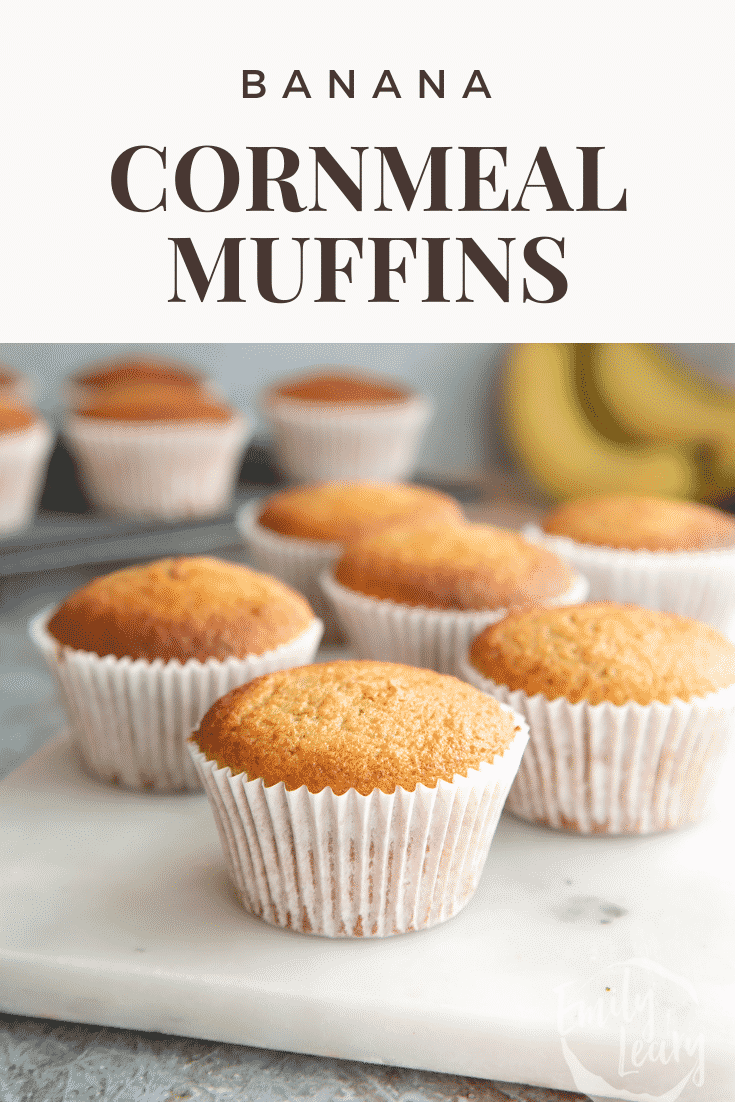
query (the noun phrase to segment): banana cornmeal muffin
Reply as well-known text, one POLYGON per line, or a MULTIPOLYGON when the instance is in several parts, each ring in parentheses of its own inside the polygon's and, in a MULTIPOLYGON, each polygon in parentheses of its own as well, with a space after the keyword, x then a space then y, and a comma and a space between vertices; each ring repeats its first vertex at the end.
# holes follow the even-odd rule
POLYGON ((500 814, 528 739, 526 722, 479 691, 451 677, 396 663, 340 661, 269 674, 227 694, 209 709, 190 741, 191 754, 208 795, 236 892, 247 911, 276 925, 305 933, 334 937, 380 937, 426 928, 448 919, 468 903, 477 886, 500 814))
POLYGON ((512 614, 484 630, 470 647, 469 662, 483 677, 512 691, 521 690, 529 697, 539 693, 552 700, 562 697, 573 704, 583 700, 592 705, 607 701, 620 706, 632 701, 642 705, 701 697, 735 683, 735 646, 710 626, 678 615, 627 605, 600 602, 567 607, 539 609, 512 614))
POLYGON ((504 752, 518 730, 513 720, 495 701, 455 678, 395 663, 340 661, 269 674, 227 694, 210 709, 192 739, 209 759, 251 779, 261 778, 267 788, 282 781, 288 791, 305 785, 314 794, 329 786, 337 796, 352 788, 366 796, 376 789, 391 794, 398 786, 412 792, 418 783, 433 788, 440 779, 450 782, 455 774, 463 775, 504 752))
POLYGON ((569 591, 575 579, 572 571, 553 553, 529 542, 514 532, 482 524, 437 523, 412 527, 387 529, 351 544, 337 564, 334 577, 343 587, 370 597, 389 600, 398 604, 448 610, 487 610, 531 605, 559 597, 569 591))
POLYGON ((460 671, 469 682, 524 715, 530 726, 530 740, 508 799, 508 809, 529 821, 585 834, 643 834, 676 828, 699 821, 706 813, 735 723, 735 646, 708 625, 673 613, 598 601, 581 606, 516 612, 483 631, 470 647, 460 671))
POLYGON ((423 432, 433 412, 433 404, 429 399, 410 388, 386 379, 374 378, 358 369, 316 365, 302 377, 283 380, 266 390, 263 396, 263 411, 271 431, 278 466, 291 482, 316 483, 336 480, 406 481, 414 471, 423 432))
POLYGON ((439 519, 461 522, 463 518, 461 508, 454 499, 440 492, 415 486, 393 483, 353 482, 332 482, 287 490, 270 498, 258 516, 259 525, 279 534, 317 541, 346 543, 377 529, 396 524, 439 519))
POLYGON ((51 636, 61 645, 101 656, 182 662, 260 655, 303 634, 315 618, 306 600, 279 581, 239 565, 206 557, 180 557, 127 568, 94 580, 75 592, 60 605, 46 627, 51 636))
POLYGON ((195 388, 181 388, 171 385, 143 383, 123 386, 105 391, 76 410, 76 417, 92 420, 136 423, 157 422, 227 423, 233 419, 233 411, 225 404, 207 393, 195 388))
POLYGON ((379 405, 403 403, 409 400, 412 395, 411 391, 394 383, 360 374, 333 372, 307 374, 293 381, 274 386, 268 393, 267 398, 282 398, 305 403, 336 405, 379 405))
POLYGON ((38 419, 33 411, 21 403, 13 400, 0 398, 0 433, 10 433, 22 431, 38 424, 38 419))
POLYGON ((630 495, 596 497, 565 503, 547 515, 542 524, 543 531, 550 535, 566 537, 584 544, 631 550, 668 551, 706 550, 735 546, 735 518, 716 508, 691 502, 630 495))
POLYGON ((73 381, 78 385, 95 390, 108 390, 126 386, 142 384, 155 385, 173 385, 179 388, 200 388, 202 378, 199 373, 182 365, 156 360, 134 360, 116 361, 79 373, 73 377, 73 381))

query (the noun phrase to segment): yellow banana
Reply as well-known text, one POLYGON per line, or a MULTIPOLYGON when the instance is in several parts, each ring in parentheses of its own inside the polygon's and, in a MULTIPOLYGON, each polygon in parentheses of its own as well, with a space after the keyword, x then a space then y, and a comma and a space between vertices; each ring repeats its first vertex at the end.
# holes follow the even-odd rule
POLYGON ((509 446, 519 464, 537 485, 554 498, 568 498, 594 493, 622 491, 678 497, 692 496, 697 488, 697 477, 693 463, 684 449, 668 445, 626 444, 605 438, 588 420, 577 395, 574 349, 572 345, 550 344, 525 344, 511 347, 502 381, 501 396, 503 418, 509 446))
POLYGON ((597 345, 593 355, 593 372, 601 397, 615 418, 627 431, 641 439, 678 443, 696 443, 721 442, 735 447, 735 395, 698 378, 674 357, 650 345, 620 344, 597 345))

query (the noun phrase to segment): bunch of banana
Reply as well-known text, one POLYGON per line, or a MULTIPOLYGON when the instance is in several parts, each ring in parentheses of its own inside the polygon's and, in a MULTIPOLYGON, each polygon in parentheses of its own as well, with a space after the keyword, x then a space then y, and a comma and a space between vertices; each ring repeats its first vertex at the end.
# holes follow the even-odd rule
POLYGON ((501 389, 502 418, 508 445, 518 464, 542 490, 555 499, 619 491, 675 497, 714 499, 735 491, 735 393, 710 385, 652 345, 597 345, 529 344, 512 347, 503 373, 501 389))

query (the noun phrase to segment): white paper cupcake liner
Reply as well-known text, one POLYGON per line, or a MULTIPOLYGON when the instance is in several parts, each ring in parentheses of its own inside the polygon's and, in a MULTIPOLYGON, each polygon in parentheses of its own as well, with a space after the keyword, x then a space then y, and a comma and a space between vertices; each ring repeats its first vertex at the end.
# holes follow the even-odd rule
POLYGON ((310 406, 284 398, 269 398, 265 406, 265 415, 272 431, 279 467, 289 479, 299 482, 317 482, 335 480, 373 480, 392 481, 408 479, 414 471, 423 432, 433 413, 433 406, 428 398, 417 395, 400 404, 366 407, 326 405, 310 406))
POLYGON ((678 613, 710 624, 722 630, 728 629, 735 618, 735 547, 706 551, 635 551, 582 544, 565 537, 547 535, 539 526, 529 525, 522 532, 527 539, 544 545, 589 579, 590 586, 589 601, 604 600, 637 604, 648 608, 678 613))
POLYGON ((247 419, 238 413, 228 423, 119 423, 72 416, 67 419, 64 431, 79 467, 84 486, 93 502, 112 515, 171 520, 212 515, 225 510, 231 499, 251 427, 247 419))
POLYGON ((194 743, 189 746, 213 810, 230 875, 243 908, 273 925, 329 937, 381 937, 427 928, 451 918, 467 904, 476 890, 505 799, 529 736, 523 717, 513 716, 520 729, 504 754, 448 782, 440 780, 433 789, 420 784, 411 793, 399 787, 391 796, 376 789, 367 797, 354 790, 336 796, 329 787, 314 795, 304 786, 289 792, 282 783, 270 787, 209 761, 194 743))
POLYGON ((333 566, 343 552, 342 543, 318 541, 282 535, 266 528, 258 523, 258 517, 263 505, 262 501, 253 501, 241 507, 236 515, 236 524, 250 550, 253 562, 256 567, 282 580, 305 596, 315 614, 321 618, 325 626, 324 642, 336 642, 342 639, 340 627, 333 610, 320 585, 320 575, 324 570, 333 566))
MULTIPOLYGON (((488 625, 502 619, 508 610, 460 611, 430 609, 400 605, 390 600, 373 598, 348 589, 335 580, 332 572, 327 570, 320 575, 323 589, 336 610, 356 657, 400 662, 449 674, 456 674, 458 656, 464 652, 473 638, 488 625)), ((545 603, 551 605, 577 604, 584 600, 587 592, 587 580, 579 574, 566 593, 545 603)))
POLYGON ((8 535, 27 526, 32 520, 43 486, 47 463, 55 437, 45 421, 39 421, 27 429, 0 434, 0 536, 8 535))
POLYGON ((460 677, 522 714, 530 726, 530 741, 506 804, 508 809, 523 819, 584 834, 645 834, 686 826, 704 817, 735 726, 735 685, 687 702, 615 705, 608 702, 593 705, 583 701, 573 704, 563 698, 550 700, 540 693, 529 698, 522 690, 512 691, 481 676, 465 655, 460 664, 460 677))
POLYGON ((242 658, 172 661, 104 657, 62 646, 45 628, 55 609, 38 614, 29 625, 30 636, 41 650, 54 677, 87 766, 99 778, 131 788, 164 791, 199 789, 200 783, 185 742, 210 706, 226 692, 263 674, 312 662, 322 635, 322 623, 316 618, 300 636, 263 654, 242 658))

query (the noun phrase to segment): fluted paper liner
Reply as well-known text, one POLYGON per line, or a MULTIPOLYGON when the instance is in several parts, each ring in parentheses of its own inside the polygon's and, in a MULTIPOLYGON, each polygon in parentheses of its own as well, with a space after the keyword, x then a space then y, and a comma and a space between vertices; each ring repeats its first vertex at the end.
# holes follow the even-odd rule
MULTIPOLYGON (((402 605, 390 600, 373 598, 351 590, 337 582, 330 570, 322 572, 321 581, 324 591, 336 610, 351 646, 359 658, 401 662, 449 674, 457 673, 457 656, 464 651, 474 637, 487 626, 503 618, 508 610, 461 611, 432 609, 402 605)), ((584 577, 577 575, 567 593, 544 603, 550 605, 577 604, 584 600, 587 592, 587 583, 584 577)))
POLYGON ((537 525, 529 525, 522 532, 527 539, 544 545, 588 578, 590 584, 589 601, 608 600, 623 603, 634 603, 648 608, 678 613, 710 624, 721 630, 729 629, 735 616, 735 547, 703 551, 670 551, 630 550, 583 544, 566 537, 548 535, 537 525))
POLYGON ((406 479, 413 473, 423 432, 433 413, 433 405, 425 396, 415 395, 404 402, 383 405, 359 406, 322 404, 312 406, 286 398, 268 397, 263 408, 272 430, 279 468, 291 479, 298 482, 316 482, 336 480, 372 480, 393 481, 406 479))
POLYGON ((522 690, 512 691, 483 677, 464 655, 460 663, 460 676, 524 716, 530 727, 530 741, 506 804, 509 810, 523 819, 585 834, 645 834, 686 826, 704 817, 735 726, 735 685, 689 701, 654 702, 648 705, 577 702, 573 704, 563 698, 551 700, 539 693, 529 698, 522 690))
POLYGON ((40 420, 25 429, 4 433, 0 438, 0 536, 7 535, 23 528, 31 522, 41 493, 49 455, 53 445, 53 433, 45 421, 40 420))
POLYGON ((399 787, 390 795, 376 789, 366 797, 354 789, 336 796, 329 787, 314 795, 304 786, 288 792, 282 782, 270 787, 209 761, 193 742, 189 746, 212 807, 230 876, 244 909, 274 925, 329 937, 380 937, 428 928, 452 917, 467 904, 476 890, 505 799, 529 736, 523 717, 512 715, 519 729, 506 752, 449 782, 440 779, 433 789, 420 784, 411 793, 399 787))
POLYGON ((343 544, 298 538, 274 532, 258 523, 258 517, 263 505, 263 501, 257 500, 242 506, 237 512, 236 525, 249 547, 254 564, 257 568, 277 577, 304 595, 316 615, 321 618, 325 626, 324 642, 338 642, 342 637, 340 626, 329 602, 326 598, 319 581, 322 571, 334 565, 343 552, 343 544))
POLYGON ((171 520, 214 515, 229 507, 242 457, 251 429, 248 421, 239 414, 226 423, 127 423, 103 421, 71 415, 65 423, 64 432, 80 469, 83 484, 93 501, 112 515, 171 520))
POLYGON ((312 662, 322 635, 322 622, 316 618, 300 636, 260 655, 225 659, 189 660, 185 662, 122 658, 103 656, 63 646, 45 629, 55 609, 36 615, 29 628, 32 639, 41 650, 53 675, 83 756, 90 770, 99 778, 131 788, 161 791, 198 790, 201 786, 185 742, 210 706, 226 692, 263 674, 312 662))

